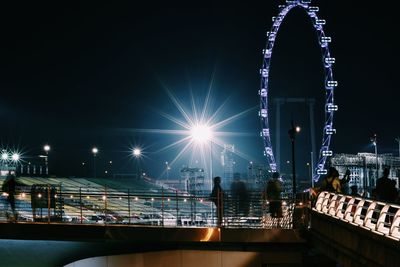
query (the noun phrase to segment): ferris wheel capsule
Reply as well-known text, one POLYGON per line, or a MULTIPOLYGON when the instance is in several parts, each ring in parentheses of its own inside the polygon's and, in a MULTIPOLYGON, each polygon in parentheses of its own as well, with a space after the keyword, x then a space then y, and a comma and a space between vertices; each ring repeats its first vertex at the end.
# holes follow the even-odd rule
POLYGON ((319 11, 319 7, 317 6, 309 6, 308 9, 309 12, 318 12, 319 11))

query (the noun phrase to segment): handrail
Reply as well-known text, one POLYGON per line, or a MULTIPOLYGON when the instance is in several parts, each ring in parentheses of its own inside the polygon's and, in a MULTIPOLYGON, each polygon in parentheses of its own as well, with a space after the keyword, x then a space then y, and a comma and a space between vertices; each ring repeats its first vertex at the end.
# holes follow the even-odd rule
POLYGON ((322 213, 334 218, 342 220, 365 229, 369 229, 376 234, 383 235, 389 238, 400 241, 400 205, 391 203, 387 203, 370 199, 366 199, 359 197, 330 193, 332 192, 322 192, 317 197, 316 205, 312 209, 320 213, 322 213), (348 199, 347 206, 343 214, 343 206, 347 202, 343 201, 343 205, 339 204, 342 199, 348 199), (323 209, 328 205, 329 209, 323 209), (318 207, 318 203, 322 204, 318 207), (355 203, 358 198, 358 203, 355 203), (355 211, 354 206, 356 206, 355 211))
MULTIPOLYGON (((136 225, 149 225, 163 227, 217 227, 217 208, 210 198, 210 192, 204 192, 197 194, 163 189, 157 190, 124 190, 103 186, 80 186, 53 184, 49 183, 36 188, 29 186, 19 187, 15 196, 15 217, 4 193, 0 197, 0 221, 16 221, 57 223, 80 224, 93 224, 102 225, 113 224, 136 225)), ((239 228, 283 228, 290 229, 294 228, 294 223, 308 218, 296 218, 295 209, 304 209, 308 207, 306 203, 297 204, 292 198, 286 198, 278 199, 280 210, 278 218, 271 216, 271 203, 263 198, 263 191, 248 191, 245 199, 229 191, 224 191, 223 200, 223 214, 222 227, 239 228)))

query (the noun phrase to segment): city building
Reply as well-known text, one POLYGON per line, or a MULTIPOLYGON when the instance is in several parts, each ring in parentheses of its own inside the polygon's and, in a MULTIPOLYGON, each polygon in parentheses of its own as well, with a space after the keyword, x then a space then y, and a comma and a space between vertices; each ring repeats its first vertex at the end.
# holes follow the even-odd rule
POLYGON ((221 153, 221 163, 223 170, 223 183, 230 184, 233 182, 234 167, 235 163, 234 156, 235 148, 233 144, 224 144, 224 148, 222 152, 221 153))
POLYGON ((207 190, 205 180, 204 169, 200 168, 193 168, 185 167, 180 170, 181 175, 181 179, 182 183, 181 182, 180 186, 184 185, 184 191, 186 191, 191 194, 197 195, 200 194, 206 190, 207 190))
POLYGON ((382 176, 383 170, 385 168, 389 168, 390 170, 389 178, 395 180, 397 189, 399 187, 400 165, 400 157, 396 157, 391 154, 379 154, 377 155, 373 153, 360 153, 356 154, 338 154, 332 157, 330 161, 330 165, 336 168, 339 172, 341 179, 348 168, 351 172, 350 177, 349 186, 357 185, 360 190, 365 190, 370 193, 372 189, 376 186, 376 180, 382 176))
POLYGON ((250 162, 247 169, 247 182, 249 186, 249 188, 256 189, 260 189, 264 188, 265 185, 267 180, 270 176, 269 167, 266 166, 268 165, 259 164, 252 162, 250 162))

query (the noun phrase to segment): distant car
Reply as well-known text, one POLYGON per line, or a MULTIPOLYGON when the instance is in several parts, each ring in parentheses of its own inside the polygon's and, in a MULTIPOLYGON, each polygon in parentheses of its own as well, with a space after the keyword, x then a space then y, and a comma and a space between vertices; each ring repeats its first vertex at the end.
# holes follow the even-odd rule
POLYGON ((91 215, 87 217, 88 221, 88 223, 104 224, 105 223, 104 218, 103 218, 99 215, 91 215))
POLYGON ((128 216, 123 218, 121 222, 123 224, 143 224, 143 219, 138 215, 133 215, 129 217, 128 216))

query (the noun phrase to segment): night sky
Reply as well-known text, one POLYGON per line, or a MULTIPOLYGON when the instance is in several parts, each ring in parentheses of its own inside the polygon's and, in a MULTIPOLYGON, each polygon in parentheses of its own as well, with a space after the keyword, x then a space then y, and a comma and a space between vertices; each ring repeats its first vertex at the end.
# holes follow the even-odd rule
MULTIPOLYGON (((129 172, 135 163, 129 150, 137 145, 144 149, 145 156, 141 160, 142 167, 154 177, 160 177, 165 161, 170 161, 179 152, 179 148, 157 153, 159 149, 181 138, 168 135, 141 132, 136 129, 179 129, 179 126, 160 116, 161 112, 181 117, 166 93, 166 87, 189 109, 190 87, 200 107, 213 78, 211 110, 215 110, 228 98, 221 115, 221 120, 248 109, 255 108, 222 130, 246 133, 242 136, 226 140, 248 155, 247 160, 237 161, 243 173, 248 160, 263 162, 263 144, 259 136, 260 126, 257 110, 260 80, 259 71, 262 61, 262 50, 266 44, 266 32, 271 28, 271 17, 278 13, 277 6, 284 1, 265 1, 256 5, 234 5, 206 7, 170 7, 155 5, 146 7, 104 4, 71 6, 60 4, 17 4, 1 8, 0 77, 0 117, 1 121, 0 138, 3 147, 20 149, 27 162, 41 153, 43 145, 47 143, 52 147, 50 158, 52 173, 59 175, 85 175, 80 162, 91 162, 91 147, 97 146, 100 151, 98 158, 100 165, 112 160, 116 171, 129 172)), ((333 77, 339 82, 334 101, 340 106, 333 122, 337 131, 331 146, 335 153, 374 152, 369 139, 375 132, 378 136, 378 149, 380 153, 398 153, 398 146, 394 139, 400 135, 398 74, 400 58, 397 51, 399 47, 397 15, 391 6, 361 1, 318 1, 319 17, 327 20, 324 32, 333 39, 329 49, 336 60, 333 77)), ((270 77, 270 97, 312 97, 316 99, 317 145, 319 150, 322 130, 324 90, 320 48, 310 21, 303 12, 295 11, 288 15, 280 30, 274 49, 270 77)), ((287 133, 292 118, 304 128, 297 138, 299 173, 305 173, 310 147, 309 126, 307 108, 301 105, 286 105, 282 114, 282 162, 290 158, 290 143, 287 133)), ((271 129, 275 122, 271 116, 271 129)))

